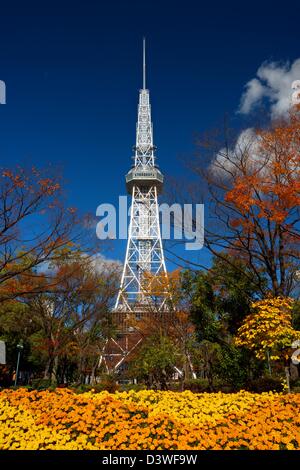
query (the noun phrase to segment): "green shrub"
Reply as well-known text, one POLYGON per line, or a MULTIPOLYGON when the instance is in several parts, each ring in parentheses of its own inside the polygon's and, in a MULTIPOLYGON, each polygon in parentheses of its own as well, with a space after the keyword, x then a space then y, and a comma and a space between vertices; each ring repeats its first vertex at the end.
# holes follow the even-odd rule
POLYGON ((31 388, 33 389, 40 390, 51 389, 55 389, 57 385, 57 384, 53 382, 52 383, 50 379, 37 378, 39 379, 33 379, 31 383, 31 388))
POLYGON ((297 380, 293 379, 295 380, 291 380, 291 392, 294 393, 300 393, 300 379, 295 379, 297 380))
POLYGON ((193 392, 198 393, 209 392, 210 390, 208 379, 200 378, 196 379, 193 379, 189 380, 184 383, 184 390, 189 390, 193 392))
POLYGON ((107 391, 110 393, 114 393, 119 390, 120 387, 119 386, 115 381, 104 380, 99 383, 94 385, 91 390, 95 393, 99 393, 103 391, 107 391))
POLYGON ((219 361, 214 365, 213 370, 214 376, 217 376, 217 380, 214 379, 214 388, 217 387, 221 392, 224 386, 227 392, 229 390, 233 392, 244 388, 247 381, 247 368, 250 360, 248 351, 236 347, 232 345, 226 345, 219 350, 218 357, 219 361))
POLYGON ((74 385, 70 387, 74 392, 80 394, 80 393, 84 393, 90 391, 93 387, 92 385, 88 384, 81 384, 79 385, 74 385))
POLYGON ((283 391, 282 378, 283 377, 272 377, 266 376, 251 381, 247 383, 246 389, 249 391, 257 393, 267 392, 270 391, 281 392, 283 391))
POLYGON ((172 391, 177 392, 182 391, 182 383, 177 381, 175 382, 171 382, 168 387, 169 390, 172 391))
POLYGON ((231 384, 219 377, 214 377, 212 386, 210 386, 208 379, 199 378, 187 381, 184 385, 184 389, 193 391, 195 393, 214 392, 233 393, 234 389, 231 384))
POLYGON ((120 388, 116 381, 116 380, 115 376, 107 374, 102 374, 100 377, 100 382, 92 385, 93 384, 81 384, 76 386, 70 387, 77 393, 82 393, 86 392, 91 391, 95 393, 99 393, 103 391, 107 391, 111 393, 115 393, 120 388))
POLYGON ((238 387, 237 386, 233 386, 232 383, 227 381, 220 377, 215 377, 213 380, 213 392, 233 393, 233 392, 237 391, 238 387))
POLYGON ((125 392, 130 391, 136 391, 145 390, 146 388, 147 387, 143 384, 123 384, 120 386, 120 390, 125 392))

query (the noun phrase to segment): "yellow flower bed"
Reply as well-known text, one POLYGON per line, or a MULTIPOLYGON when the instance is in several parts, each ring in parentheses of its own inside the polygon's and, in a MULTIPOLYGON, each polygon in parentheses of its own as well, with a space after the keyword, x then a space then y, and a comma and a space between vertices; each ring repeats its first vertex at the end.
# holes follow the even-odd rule
POLYGON ((243 391, 235 394, 209 393, 197 394, 187 391, 182 393, 146 391, 110 394, 106 392, 95 394, 90 392, 77 395, 70 390, 60 389, 53 391, 28 391, 23 388, 16 391, 6 389, 0 393, 0 449, 98 449, 102 450, 143 449, 200 449, 300 449, 300 395, 285 395, 273 393, 254 394, 243 391))

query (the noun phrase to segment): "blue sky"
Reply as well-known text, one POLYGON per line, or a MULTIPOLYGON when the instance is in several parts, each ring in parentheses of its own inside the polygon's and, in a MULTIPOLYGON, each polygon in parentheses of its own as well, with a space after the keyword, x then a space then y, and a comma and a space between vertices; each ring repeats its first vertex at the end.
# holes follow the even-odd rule
MULTIPOLYGON (((117 203, 118 196, 125 193, 124 176, 131 163, 131 149, 134 144, 138 91, 142 83, 141 55, 142 37, 147 39, 147 84, 150 90, 155 143, 158 148, 158 162, 165 175, 177 176, 183 172, 179 157, 193 153, 193 136, 218 124, 227 112, 242 126, 244 117, 235 114, 246 83, 255 77, 257 69, 266 61, 289 61, 291 65, 300 55, 299 7, 295 1, 279 7, 273 2, 203 2, 188 0, 181 2, 160 0, 151 2, 121 1, 104 2, 94 1, 8 2, 0 6, 0 79, 7 83, 7 105, 0 105, 0 151, 1 165, 12 165, 25 162, 42 167, 50 162, 62 168, 66 182, 68 202, 83 212, 95 213, 96 207, 103 202, 117 203)), ((109 257, 124 259, 125 241, 115 241, 109 257)), ((208 263, 207 253, 199 252, 195 257, 208 263)))

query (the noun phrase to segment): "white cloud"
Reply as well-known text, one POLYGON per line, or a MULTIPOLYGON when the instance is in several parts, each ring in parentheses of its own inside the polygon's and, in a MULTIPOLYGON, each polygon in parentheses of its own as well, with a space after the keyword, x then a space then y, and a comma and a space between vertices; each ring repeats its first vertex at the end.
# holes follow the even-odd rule
POLYGON ((103 255, 101 254, 97 254, 92 257, 91 261, 91 265, 97 274, 113 271, 121 273, 122 268, 122 264, 119 260, 115 260, 107 258, 103 255))
MULTIPOLYGON (((243 114, 249 114, 263 99, 267 99, 270 104, 270 109, 271 119, 274 119, 285 116, 291 105, 293 91, 300 89, 300 58, 291 63, 265 62, 257 69, 256 77, 250 80, 245 86, 245 91, 241 98, 239 112, 243 114)), ((268 172, 269 164, 272 163, 272 156, 265 154, 260 147, 260 139, 252 128, 246 128, 239 134, 234 145, 229 149, 222 148, 217 153, 210 166, 210 169, 215 175, 226 179, 237 175, 240 171, 242 165, 250 170, 253 168, 261 174, 268 172)))
POLYGON ((241 98, 241 102, 239 111, 243 114, 248 114, 251 110, 254 105, 255 104, 261 101, 261 100, 265 95, 267 91, 266 87, 262 85, 260 81, 256 78, 250 80, 246 85, 246 90, 241 98))
POLYGON ((257 162, 261 161, 261 158, 259 150, 259 139, 253 128, 247 128, 240 133, 233 148, 229 149, 223 148, 218 152, 210 167, 214 174, 224 178, 237 175, 241 170, 241 162, 249 168, 256 166, 257 162))
MULTIPOLYGON (((82 257, 87 259, 88 264, 93 271, 97 274, 101 275, 102 274, 108 273, 113 271, 121 274, 122 269, 122 265, 121 261, 108 258, 101 254, 89 255, 86 253, 82 253, 82 257)), ((38 266, 37 270, 38 274, 43 274, 50 277, 54 275, 57 272, 58 268, 51 265, 51 262, 45 261, 38 266)))
POLYGON ((246 90, 242 96, 239 109, 239 112, 243 114, 249 114, 253 109, 257 105, 265 98, 269 99, 270 105, 271 117, 272 119, 284 116, 290 107, 291 103, 292 90, 291 88, 292 84, 295 80, 300 79, 300 59, 296 59, 291 65, 288 61, 284 64, 276 62, 266 62, 261 65, 256 73, 257 77, 250 80, 245 86, 246 90))

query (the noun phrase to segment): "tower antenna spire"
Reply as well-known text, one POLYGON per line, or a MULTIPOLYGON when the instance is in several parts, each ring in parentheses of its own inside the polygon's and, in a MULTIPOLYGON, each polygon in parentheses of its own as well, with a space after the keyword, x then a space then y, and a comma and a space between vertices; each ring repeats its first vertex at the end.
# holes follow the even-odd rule
POLYGON ((116 323, 118 334, 118 340, 111 339, 106 344, 103 357, 109 360, 105 363, 107 370, 122 373, 125 369, 135 348, 144 339, 138 326, 134 327, 128 318, 148 319, 152 312, 166 313, 171 311, 169 307, 170 300, 169 289, 164 280, 167 279, 167 274, 163 250, 160 226, 158 195, 162 190, 164 177, 156 164, 149 92, 146 88, 146 53, 145 40, 143 36, 143 88, 139 88, 138 116, 136 130, 136 144, 134 148, 134 164, 126 175, 126 185, 127 191, 131 196, 131 210, 126 252, 120 285, 113 313, 113 323, 116 323), (162 290, 154 296, 151 289, 153 282, 162 283, 162 290))
POLYGON ((145 36, 143 39, 143 89, 146 89, 146 49, 145 36))

